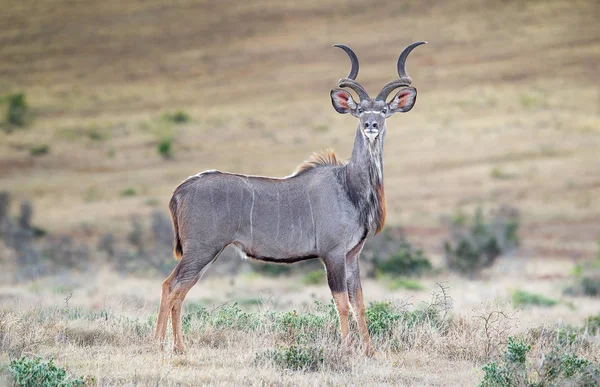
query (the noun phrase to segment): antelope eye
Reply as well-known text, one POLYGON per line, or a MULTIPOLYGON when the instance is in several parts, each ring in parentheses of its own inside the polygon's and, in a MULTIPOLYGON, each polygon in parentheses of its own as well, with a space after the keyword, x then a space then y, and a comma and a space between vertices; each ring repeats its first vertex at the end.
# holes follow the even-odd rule
POLYGON ((363 111, 363 108, 359 107, 357 109, 357 113, 359 114, 363 113, 364 109, 363 111))
POLYGON ((381 113, 385 114, 383 115, 387 114, 387 108, 383 108, 381 111, 381 113))

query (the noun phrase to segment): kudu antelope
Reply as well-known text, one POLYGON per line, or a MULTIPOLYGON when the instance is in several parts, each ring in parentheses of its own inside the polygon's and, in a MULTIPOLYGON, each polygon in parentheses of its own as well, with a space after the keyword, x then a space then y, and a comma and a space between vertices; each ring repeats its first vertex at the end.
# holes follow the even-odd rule
POLYGON ((184 351, 181 316, 183 302, 187 293, 226 246, 233 245, 250 258, 267 262, 292 263, 317 258, 321 258, 326 270, 328 283, 338 312, 342 341, 347 343, 349 336, 348 312, 351 306, 365 352, 369 357, 374 354, 365 319, 365 310, 359 274, 358 257, 368 236, 380 232, 384 224, 386 212, 383 184, 383 169, 382 156, 387 118, 397 112, 408 112, 414 106, 417 93, 405 71, 405 60, 413 49, 426 42, 417 42, 407 47, 399 56, 397 67, 399 78, 385 85, 375 99, 371 99, 365 89, 355 80, 359 69, 358 59, 352 50, 344 45, 336 45, 347 53, 351 61, 351 70, 348 77, 340 79, 338 88, 331 91, 332 105, 341 114, 349 113, 359 119, 352 154, 347 163, 339 162, 332 151, 314 155, 299 166, 294 174, 284 178, 274 178, 227 173, 211 170, 190 177, 177 187, 170 201, 170 207, 175 233, 175 255, 180 261, 162 286, 162 295, 154 338, 164 341, 168 319, 171 313, 175 350, 184 351), (359 99, 355 101, 345 87, 355 90, 359 99), (390 102, 386 101, 390 93, 401 87, 390 102))

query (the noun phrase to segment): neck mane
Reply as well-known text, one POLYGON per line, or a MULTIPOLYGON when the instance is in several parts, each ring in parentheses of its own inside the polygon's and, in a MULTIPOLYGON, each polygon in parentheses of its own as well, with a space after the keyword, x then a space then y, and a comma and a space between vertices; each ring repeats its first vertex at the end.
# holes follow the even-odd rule
POLYGON ((385 132, 381 133, 373 142, 369 141, 364 138, 360 127, 358 127, 356 133, 352 155, 346 168, 346 181, 348 194, 351 200, 358 209, 360 213, 360 219, 367 229, 376 233, 380 232, 384 226, 386 215, 386 206, 383 179, 383 137, 385 132))

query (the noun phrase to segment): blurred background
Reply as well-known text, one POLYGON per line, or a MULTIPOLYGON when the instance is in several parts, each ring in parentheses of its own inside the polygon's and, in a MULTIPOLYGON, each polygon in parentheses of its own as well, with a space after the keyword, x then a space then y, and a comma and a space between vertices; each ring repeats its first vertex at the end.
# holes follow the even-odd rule
MULTIPOLYGON (((600 292, 597 264, 600 233, 600 181, 598 151, 600 147, 600 3, 593 1, 392 1, 369 4, 362 1, 252 2, 222 1, 33 1, 3 2, 0 17, 0 192, 0 255, 2 296, 40 301, 30 284, 53 290, 43 296, 77 294, 73 301, 97 306, 113 293, 116 300, 130 292, 155 307, 160 293, 160 282, 177 263, 172 257, 172 233, 167 204, 173 189, 188 176, 207 169, 284 177, 312 152, 332 147, 342 159, 351 155, 356 119, 335 113, 328 93, 349 70, 348 57, 331 44, 344 43, 355 49, 361 64, 358 79, 374 96, 384 84, 396 78, 396 59, 405 46, 417 40, 430 42, 412 52, 406 66, 420 95, 413 111, 389 119, 384 158, 388 218, 386 231, 364 249, 363 277, 369 277, 366 294, 373 299, 427 290, 438 279, 455 286, 457 309, 493 297, 509 298, 516 288, 531 286, 558 298, 600 292)), ((307 297, 330 297, 318 262, 294 268, 243 263, 228 250, 208 273, 207 287, 197 286, 190 296, 211 301, 234 298, 248 288, 257 288, 255 298, 284 287, 282 305, 307 297)), ((567 307, 550 318, 564 318, 567 307)))

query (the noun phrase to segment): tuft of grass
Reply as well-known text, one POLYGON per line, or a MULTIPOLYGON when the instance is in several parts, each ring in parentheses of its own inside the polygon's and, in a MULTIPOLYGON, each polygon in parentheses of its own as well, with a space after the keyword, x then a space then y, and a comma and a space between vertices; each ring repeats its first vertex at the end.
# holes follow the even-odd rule
POLYGON ((540 294, 532 293, 521 290, 516 290, 511 294, 511 299, 513 304, 518 307, 525 306, 535 306, 550 307, 554 306, 559 303, 557 300, 544 296, 540 294))
POLYGON ((20 359, 11 361, 9 368, 16 386, 31 387, 39 386, 56 387, 67 387, 84 386, 90 384, 95 384, 94 378, 89 377, 77 377, 73 378, 68 376, 67 372, 64 368, 55 366, 52 359, 46 362, 42 361, 42 359, 38 357, 31 358, 23 355, 20 359))
POLYGON ((176 124, 180 124, 188 122, 191 120, 191 116, 186 112, 182 110, 175 110, 177 111, 169 112, 163 114, 163 119, 169 122, 175 123, 176 124))
POLYGON ((50 151, 50 146, 46 144, 38 144, 40 145, 35 145, 30 148, 29 151, 30 155, 35 156, 40 156, 48 154, 50 151))
POLYGON ((302 277, 302 283, 308 285, 315 285, 325 283, 326 276, 326 272, 323 270, 315 270, 310 272, 302 277))
POLYGON ((120 196, 123 197, 132 197, 137 195, 137 192, 135 188, 129 187, 122 190, 121 189, 120 196))

